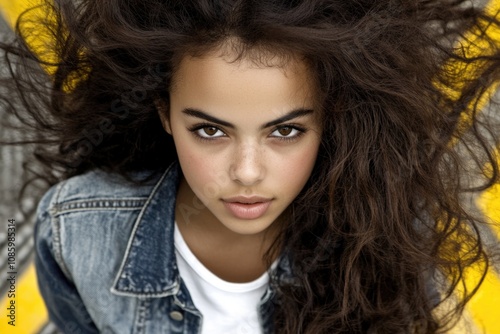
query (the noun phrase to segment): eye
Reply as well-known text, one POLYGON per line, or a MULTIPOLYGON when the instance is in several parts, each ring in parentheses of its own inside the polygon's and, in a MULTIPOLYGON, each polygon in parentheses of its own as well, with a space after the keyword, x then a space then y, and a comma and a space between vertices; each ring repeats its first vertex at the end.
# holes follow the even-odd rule
POLYGON ((305 131, 296 127, 287 125, 288 126, 283 126, 279 127, 271 133, 271 136, 283 139, 292 139, 297 137, 301 135, 301 134, 305 131))
POLYGON ((198 130, 198 134, 205 137, 218 137, 215 135, 219 132, 223 132, 218 129, 214 127, 205 127, 203 128, 198 130))
POLYGON ((223 131, 216 127, 211 125, 201 125, 189 130, 191 131, 197 136, 204 139, 212 139, 221 137, 225 137, 226 135, 223 131))

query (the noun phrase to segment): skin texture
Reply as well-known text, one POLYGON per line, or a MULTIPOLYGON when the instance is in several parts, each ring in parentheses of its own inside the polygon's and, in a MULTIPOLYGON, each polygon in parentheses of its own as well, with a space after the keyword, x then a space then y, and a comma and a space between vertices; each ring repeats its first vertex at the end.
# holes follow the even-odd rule
POLYGON ((262 257, 275 236, 281 215, 302 189, 309 177, 315 162, 320 142, 320 125, 314 107, 314 90, 306 67, 301 61, 293 60, 281 66, 258 65, 246 58, 234 61, 226 55, 214 53, 200 57, 184 57, 174 77, 174 84, 170 92, 170 108, 167 113, 160 112, 165 130, 173 136, 184 178, 181 182, 176 205, 176 219, 180 230, 194 254, 211 270, 222 278, 231 281, 246 281, 256 278, 266 270, 262 257), (234 215, 224 203, 236 196, 259 196, 269 200, 269 206, 259 218, 245 219, 234 215), (266 127, 268 123, 276 120, 296 110, 304 110, 298 117, 266 127), (193 112, 187 113, 188 109, 199 111, 232 125, 221 125, 203 118, 193 112))

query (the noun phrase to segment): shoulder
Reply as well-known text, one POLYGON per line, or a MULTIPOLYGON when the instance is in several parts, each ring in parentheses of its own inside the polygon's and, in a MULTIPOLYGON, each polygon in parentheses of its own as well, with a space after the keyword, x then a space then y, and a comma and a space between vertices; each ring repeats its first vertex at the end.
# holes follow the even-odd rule
POLYGON ((124 176, 114 173, 105 172, 104 170, 95 169, 80 175, 74 176, 58 183, 52 186, 43 196, 39 202, 38 207, 38 214, 43 215, 48 213, 57 214, 67 210, 80 209, 91 209, 92 205, 97 206, 104 210, 108 205, 117 209, 121 206, 113 206, 113 202, 119 200, 129 200, 123 206, 131 205, 135 206, 146 200, 151 193, 155 185, 162 174, 161 172, 147 171, 136 172, 130 175, 131 179, 137 181, 142 180, 151 175, 147 182, 138 183, 127 180, 124 176))
POLYGON ((149 175, 153 175, 147 182, 137 183, 131 182, 119 175, 98 170, 94 170, 68 179, 56 184, 47 191, 39 203, 37 213, 37 221, 34 241, 39 249, 45 247, 51 251, 43 253, 51 255, 68 278, 74 280, 74 285, 91 286, 95 275, 89 273, 99 273, 100 279, 106 281, 105 285, 110 287, 117 271, 127 253, 127 247, 141 226, 154 227, 153 235, 170 223, 169 219, 157 222, 156 215, 162 214, 161 208, 172 207, 175 200, 175 192, 170 190, 171 196, 164 196, 160 189, 171 188, 178 176, 175 168, 169 168, 165 171, 152 174, 148 172, 139 172, 130 176, 134 180, 142 180, 149 175), (161 203, 153 208, 154 214, 149 214, 148 208, 161 199, 161 203), (106 254, 106 268, 102 268, 103 254, 106 254))
MULTIPOLYGON (((88 253, 92 253, 89 248, 98 253, 106 249, 114 249, 119 251, 115 255, 123 252, 136 224, 143 215, 141 214, 151 201, 156 188, 166 179, 175 179, 177 175, 168 171, 172 169, 168 167, 167 171, 154 172, 146 171, 133 173, 130 177, 134 181, 143 180, 150 175, 148 181, 138 183, 130 181, 121 175, 100 170, 92 170, 80 175, 69 178, 54 185, 46 192, 38 203, 35 228, 35 244, 47 244, 51 249, 56 260, 68 276, 71 270, 65 270, 69 262, 79 258, 72 255, 72 250, 84 250, 88 253)), ((162 203, 167 206, 172 206, 175 200, 175 195, 162 197, 162 203)), ((76 267, 84 267, 77 263, 76 267)))
POLYGON ((153 173, 153 177, 148 181, 140 184, 129 181, 125 177, 118 174, 106 172, 101 170, 93 170, 84 174, 73 177, 61 182, 57 186, 57 194, 56 203, 62 203, 77 200, 104 198, 120 198, 133 196, 142 197, 147 197, 158 180, 161 175, 160 172, 154 172, 146 171, 134 173, 131 177, 134 180, 138 181, 153 173))

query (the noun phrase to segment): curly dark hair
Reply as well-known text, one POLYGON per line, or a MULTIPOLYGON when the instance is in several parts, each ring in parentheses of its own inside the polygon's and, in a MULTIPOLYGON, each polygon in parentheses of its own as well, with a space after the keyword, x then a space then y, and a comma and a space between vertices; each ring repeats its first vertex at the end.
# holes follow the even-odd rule
POLYGON ((232 38, 235 54, 266 64, 269 57, 299 56, 309 67, 319 89, 318 100, 323 121, 322 141, 317 163, 307 185, 288 210, 288 221, 269 253, 279 250, 289 253, 296 282, 271 278, 278 291, 274 302, 275 333, 434 333, 449 330, 479 286, 463 288, 468 268, 474 267, 485 275, 491 260, 480 237, 481 220, 472 215, 461 200, 463 193, 485 190, 499 180, 499 169, 493 150, 498 141, 498 129, 479 113, 482 100, 490 100, 489 91, 500 76, 500 43, 485 32, 500 25, 497 18, 466 0, 365 0, 349 1, 327 0, 105 0, 57 0, 55 5, 46 4, 45 17, 37 17, 26 11, 17 23, 17 44, 4 45, 17 94, 24 107, 11 110, 24 125, 35 129, 33 137, 25 141, 39 144, 35 155, 46 171, 40 174, 51 183, 98 168, 126 175, 138 169, 162 170, 177 158, 173 141, 163 129, 154 103, 160 99, 168 105, 170 81, 182 56, 201 56, 232 38), (52 58, 29 51, 30 42, 43 32, 50 36, 52 58), (472 170, 482 174, 484 182, 477 185, 467 181, 472 170), (451 311, 437 313, 436 308, 453 299, 451 311), (466 48, 473 43, 476 52, 466 48))

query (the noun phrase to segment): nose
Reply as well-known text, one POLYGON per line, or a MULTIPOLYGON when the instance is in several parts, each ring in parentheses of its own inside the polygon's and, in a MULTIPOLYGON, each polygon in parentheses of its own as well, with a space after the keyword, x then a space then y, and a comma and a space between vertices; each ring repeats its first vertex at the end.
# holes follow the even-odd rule
POLYGON ((246 144, 238 145, 235 149, 229 173, 232 180, 246 186, 251 186, 259 183, 263 179, 265 174, 264 157, 263 158, 264 153, 262 148, 257 144, 252 144, 248 143, 246 144))

